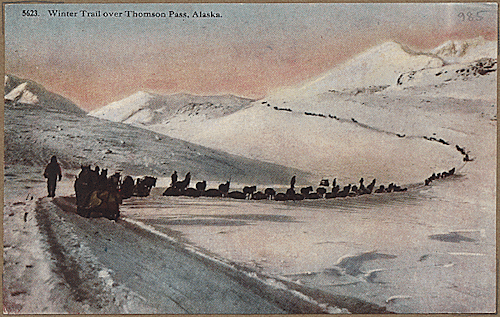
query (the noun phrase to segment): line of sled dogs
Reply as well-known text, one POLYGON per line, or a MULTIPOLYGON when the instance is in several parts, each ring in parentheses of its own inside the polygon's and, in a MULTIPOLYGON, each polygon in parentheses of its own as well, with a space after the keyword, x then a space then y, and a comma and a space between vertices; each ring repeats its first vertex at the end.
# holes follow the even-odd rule
POLYGON ((183 181, 177 181, 177 172, 173 172, 171 185, 164 191, 163 196, 178 196, 201 197, 224 197, 236 199, 269 200, 281 201, 310 199, 350 197, 375 193, 386 193, 407 191, 407 189, 392 183, 386 187, 382 185, 377 189, 375 189, 376 178, 369 184, 365 186, 363 177, 359 181, 359 185, 348 185, 341 188, 336 182, 336 179, 333 180, 331 191, 326 190, 330 186, 328 178, 321 180, 319 187, 314 191, 312 186, 304 187, 297 191, 295 187, 296 176, 293 176, 290 182, 290 186, 285 193, 277 193, 275 189, 271 188, 267 188, 263 191, 257 191, 256 186, 245 186, 242 191, 229 191, 230 187, 230 181, 219 185, 217 189, 206 189, 206 181, 197 182, 195 188, 189 187, 191 175, 188 171, 183 181))
POLYGON ((439 173, 438 174, 434 173, 428 178, 427 178, 424 183, 426 187, 427 186, 431 184, 431 182, 437 179, 439 179, 446 178, 455 174, 455 168, 453 168, 448 171, 446 171, 439 173))
MULTIPOLYGON (((257 191, 257 186, 245 186, 242 191, 230 191, 230 180, 219 185, 217 189, 207 189, 206 181, 197 182, 195 188, 189 187, 192 173, 188 172, 183 180, 179 181, 176 170, 171 177, 172 181, 170 186, 163 192, 163 196, 215 197, 223 197, 239 199, 287 201, 295 201, 307 199, 326 199, 357 196, 378 193, 404 192, 408 189, 392 183, 387 186, 381 185, 375 190, 376 178, 366 186, 362 177, 357 185, 350 184, 342 187, 337 183, 336 178, 332 181, 331 188, 329 192, 330 183, 328 179, 322 179, 315 192, 312 186, 303 187, 299 189, 295 188, 296 176, 291 177, 290 185, 285 193, 278 193, 272 188, 267 188, 263 191, 257 191)), ((123 200, 133 196, 142 197, 149 196, 152 188, 156 185, 157 178, 149 176, 138 178, 135 182, 131 176, 126 176, 123 181, 119 172, 107 177, 107 169, 100 170, 97 165, 93 170, 88 166, 81 166, 81 171, 75 181, 74 186, 76 195, 77 213, 85 217, 104 217, 117 220, 120 216, 119 207, 123 200)), ((426 186, 436 179, 445 178, 455 174, 455 167, 450 170, 436 174, 434 173, 424 181, 426 186)))

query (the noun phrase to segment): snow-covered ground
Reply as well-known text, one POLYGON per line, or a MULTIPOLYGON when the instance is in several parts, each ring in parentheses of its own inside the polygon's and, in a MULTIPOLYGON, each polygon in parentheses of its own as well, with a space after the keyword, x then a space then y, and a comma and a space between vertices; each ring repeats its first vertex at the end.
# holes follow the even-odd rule
MULTIPOLYGON (((4 253, 3 278, 3 313, 68 313, 67 307, 73 304, 68 296, 71 291, 69 288, 65 288, 62 281, 53 270, 53 262, 44 241, 44 237, 38 227, 35 210, 38 198, 46 196, 46 188, 45 184, 39 175, 40 171, 35 168, 13 166, 5 168, 3 223, 3 249, 4 253)), ((69 182, 66 187, 59 184, 58 194, 70 194, 69 182)))
MULTIPOLYGON (((121 270, 134 267, 129 257, 136 251, 121 232, 131 230, 123 224, 130 223, 156 235, 165 234, 173 241, 215 259, 249 268, 277 280, 290 281, 337 295, 344 295, 374 303, 394 312, 459 312, 466 313, 495 311, 496 285, 495 207, 494 192, 488 190, 468 191, 475 181, 474 161, 459 169, 457 176, 433 182, 433 186, 416 186, 403 193, 375 194, 368 196, 297 202, 245 201, 217 198, 163 197, 161 188, 155 188, 151 197, 127 199, 121 208, 123 220, 120 229, 105 219, 87 219, 48 208, 62 220, 64 231, 74 239, 88 241, 78 249, 84 259, 98 266, 96 283, 113 283, 112 295, 95 292, 102 297, 121 298, 121 305, 99 306, 95 302, 66 300, 74 290, 54 271, 55 259, 37 222, 35 208, 36 201, 45 195, 45 185, 35 169, 22 170, 11 167, 7 168, 4 222, 4 297, 5 309, 10 312, 123 312, 183 312, 159 306, 154 310, 151 305, 157 300, 141 294, 156 269, 143 267, 140 281, 133 285, 121 270), (118 256, 124 264, 120 269, 111 261, 118 256), (112 256, 108 251, 119 249, 126 254, 112 256), (95 232, 103 232, 91 240, 86 240, 95 232)), ((71 176, 57 185, 60 196, 73 195, 71 176)), ((159 247, 145 240, 140 248, 145 249, 159 247)), ((202 311, 192 308, 187 312, 215 312, 210 307, 202 311)), ((75 253, 69 239, 64 246, 75 253)), ((44 197, 45 210, 52 204, 44 197)), ((144 255, 152 256, 153 248, 144 255)), ((110 302, 101 297, 101 304, 110 302)))
MULTIPOLYGON (((63 198, 50 199, 44 197, 45 187, 36 168, 21 168, 9 166, 5 185, 10 189, 6 193, 4 207, 4 276, 3 283, 4 313, 136 313, 243 314, 385 312, 384 308, 352 297, 340 296, 326 296, 322 293, 282 280, 263 275, 250 267, 245 267, 194 246, 188 241, 181 239, 172 231, 165 233, 132 218, 124 218, 117 222, 104 219, 86 219, 75 214, 74 207, 63 198)), ((64 196, 71 196, 72 180, 70 176, 59 183, 57 192, 64 196)))
POLYGON ((495 312, 496 245, 495 210, 494 192, 488 191, 481 199, 474 193, 467 194, 466 189, 474 184, 471 170, 475 166, 471 163, 464 167, 456 177, 438 181, 430 187, 420 186, 403 193, 377 194, 370 196, 317 201, 288 202, 234 201, 224 199, 164 197, 160 196, 127 201, 122 209, 124 217, 140 221, 166 233, 176 232, 180 237, 201 248, 222 257, 257 269, 264 273, 285 278, 333 293, 349 295, 385 306, 391 311, 403 313, 495 312))

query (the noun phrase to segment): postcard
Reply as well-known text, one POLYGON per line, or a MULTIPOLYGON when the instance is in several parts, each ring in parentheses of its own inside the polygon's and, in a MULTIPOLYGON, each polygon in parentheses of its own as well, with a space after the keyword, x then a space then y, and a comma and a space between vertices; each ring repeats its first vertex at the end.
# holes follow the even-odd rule
POLYGON ((497 296, 496 221, 498 4, 494 3, 83 3, 4 2, 5 65, 4 114, 3 313, 14 314, 267 314, 495 313, 497 296))

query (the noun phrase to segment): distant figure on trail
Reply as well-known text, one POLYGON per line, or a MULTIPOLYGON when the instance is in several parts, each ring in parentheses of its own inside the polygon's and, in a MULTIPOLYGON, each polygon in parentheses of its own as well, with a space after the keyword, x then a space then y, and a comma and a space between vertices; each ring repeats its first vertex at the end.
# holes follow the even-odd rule
POLYGON ((469 162, 475 160, 470 158, 468 153, 466 153, 463 159, 464 162, 469 162))
POLYGON ((55 197, 56 184, 57 180, 61 181, 62 176, 61 169, 60 165, 58 164, 56 156, 52 156, 50 162, 45 169, 44 173, 44 177, 47 178, 48 197, 55 197))
POLYGON ((322 179, 320 182, 319 186, 324 186, 328 187, 329 185, 329 180, 327 179, 322 179))

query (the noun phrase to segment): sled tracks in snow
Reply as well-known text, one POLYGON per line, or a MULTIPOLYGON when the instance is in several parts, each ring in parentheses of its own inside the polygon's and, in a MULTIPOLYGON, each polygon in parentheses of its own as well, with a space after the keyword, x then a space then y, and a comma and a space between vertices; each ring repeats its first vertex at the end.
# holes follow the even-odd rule
POLYGON ((383 307, 351 297, 337 295, 306 287, 278 277, 266 276, 241 265, 212 257, 142 224, 126 219, 115 222, 104 219, 91 219, 78 216, 69 199, 60 196, 52 201, 44 197, 37 203, 36 220, 54 261, 54 269, 71 291, 74 302, 84 303, 87 308, 82 312, 105 313, 147 313, 230 314, 234 313, 253 314, 285 313, 293 314, 344 313, 390 313, 383 307))

